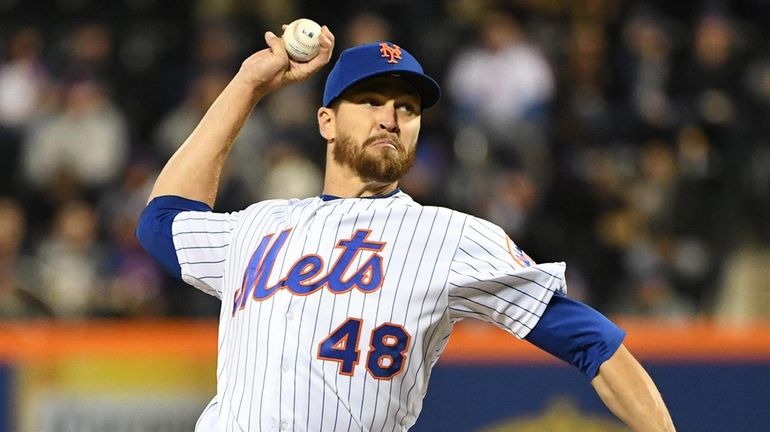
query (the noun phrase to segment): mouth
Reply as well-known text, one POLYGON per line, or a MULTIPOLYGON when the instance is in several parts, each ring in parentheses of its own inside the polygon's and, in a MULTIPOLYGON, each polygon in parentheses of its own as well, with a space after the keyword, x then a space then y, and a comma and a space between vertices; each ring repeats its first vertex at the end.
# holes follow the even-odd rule
POLYGON ((395 140, 388 138, 379 138, 375 139, 368 144, 368 147, 375 148, 390 148, 397 151, 399 146, 395 140))

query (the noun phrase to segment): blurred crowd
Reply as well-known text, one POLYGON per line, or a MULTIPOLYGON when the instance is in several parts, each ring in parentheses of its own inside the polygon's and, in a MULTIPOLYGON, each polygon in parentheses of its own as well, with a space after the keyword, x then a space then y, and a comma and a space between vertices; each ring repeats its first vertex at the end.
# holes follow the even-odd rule
MULTIPOLYGON (((416 165, 401 186, 422 204, 447 206, 497 222, 535 261, 567 261, 570 294, 609 313, 677 320, 706 316, 730 322, 770 316, 770 27, 770 3, 761 0, 689 2, 598 0, 559 1, 403 0, 302 2, 278 0, 126 0, 105 4, 90 0, 0 1, 0 317, 73 318, 139 316, 216 316, 219 302, 168 277, 138 245, 132 231, 162 164, 184 140, 247 55, 265 46, 262 34, 303 15, 329 25, 338 38, 336 52, 359 43, 389 39, 411 50, 445 91, 438 106, 424 113, 416 165)), ((309 81, 286 89, 261 101, 239 136, 223 180, 216 211, 232 211, 266 198, 311 196, 321 193, 324 146, 313 114, 320 103, 325 72, 309 81)))

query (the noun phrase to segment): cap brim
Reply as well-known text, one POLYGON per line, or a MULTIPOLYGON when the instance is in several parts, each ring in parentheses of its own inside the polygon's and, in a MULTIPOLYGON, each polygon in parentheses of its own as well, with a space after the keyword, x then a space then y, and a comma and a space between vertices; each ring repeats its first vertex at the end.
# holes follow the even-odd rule
POLYGON ((379 71, 366 75, 362 76, 355 80, 350 82, 339 94, 327 103, 327 107, 340 98, 344 93, 357 84, 372 78, 387 76, 393 76, 403 79, 415 88, 420 95, 421 99, 421 109, 426 109, 436 104, 440 98, 441 94, 440 88, 436 81, 424 74, 420 74, 410 70, 404 70, 392 69, 394 70, 379 71))

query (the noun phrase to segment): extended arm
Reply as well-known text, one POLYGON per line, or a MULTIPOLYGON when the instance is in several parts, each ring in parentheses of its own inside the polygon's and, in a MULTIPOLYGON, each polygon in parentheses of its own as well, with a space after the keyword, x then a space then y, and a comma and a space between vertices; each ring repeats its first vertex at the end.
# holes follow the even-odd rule
POLYGON ((675 430, 669 413, 654 383, 642 367, 621 343, 626 334, 600 313, 584 304, 557 294, 552 297, 541 318, 525 339, 547 352, 577 367, 579 371, 592 380, 592 384, 602 400, 610 410, 636 432, 667 432, 675 430))
POLYGON ((592 381, 592 385, 608 408, 635 431, 675 431, 672 420, 659 392, 652 380, 643 368, 625 347, 621 345, 609 360, 605 361, 600 367, 597 375, 592 381))
POLYGON ((252 110, 262 97, 288 84, 306 79, 330 60, 335 38, 325 25, 320 36, 321 49, 317 57, 306 63, 300 63, 289 60, 281 38, 269 31, 264 35, 268 47, 252 55, 244 61, 240 69, 209 109, 193 132, 166 164, 156 181, 148 201, 160 195, 174 195, 201 202, 213 207, 222 169, 234 141, 252 110))

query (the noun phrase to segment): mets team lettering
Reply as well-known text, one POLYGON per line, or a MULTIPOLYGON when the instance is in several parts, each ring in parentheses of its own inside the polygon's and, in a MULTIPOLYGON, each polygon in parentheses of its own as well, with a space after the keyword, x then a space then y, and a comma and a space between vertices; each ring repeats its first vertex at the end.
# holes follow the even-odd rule
POLYGON ((338 241, 336 248, 344 250, 326 275, 314 281, 309 281, 317 276, 324 266, 323 259, 317 255, 306 255, 299 259, 290 269, 287 275, 272 287, 265 286, 273 269, 276 256, 283 246, 292 229, 282 231, 269 249, 265 251, 274 234, 264 236, 248 265, 241 288, 235 294, 233 309, 233 316, 240 310, 244 308, 249 296, 253 291, 253 300, 258 301, 266 300, 282 287, 297 295, 306 295, 311 294, 326 286, 334 293, 340 294, 356 288, 364 292, 372 292, 381 287, 383 274, 382 267, 382 256, 376 253, 360 266, 350 278, 344 280, 344 275, 359 252, 368 250, 378 252, 382 250, 386 243, 367 241, 370 231, 366 230, 357 230, 351 239, 338 241))

